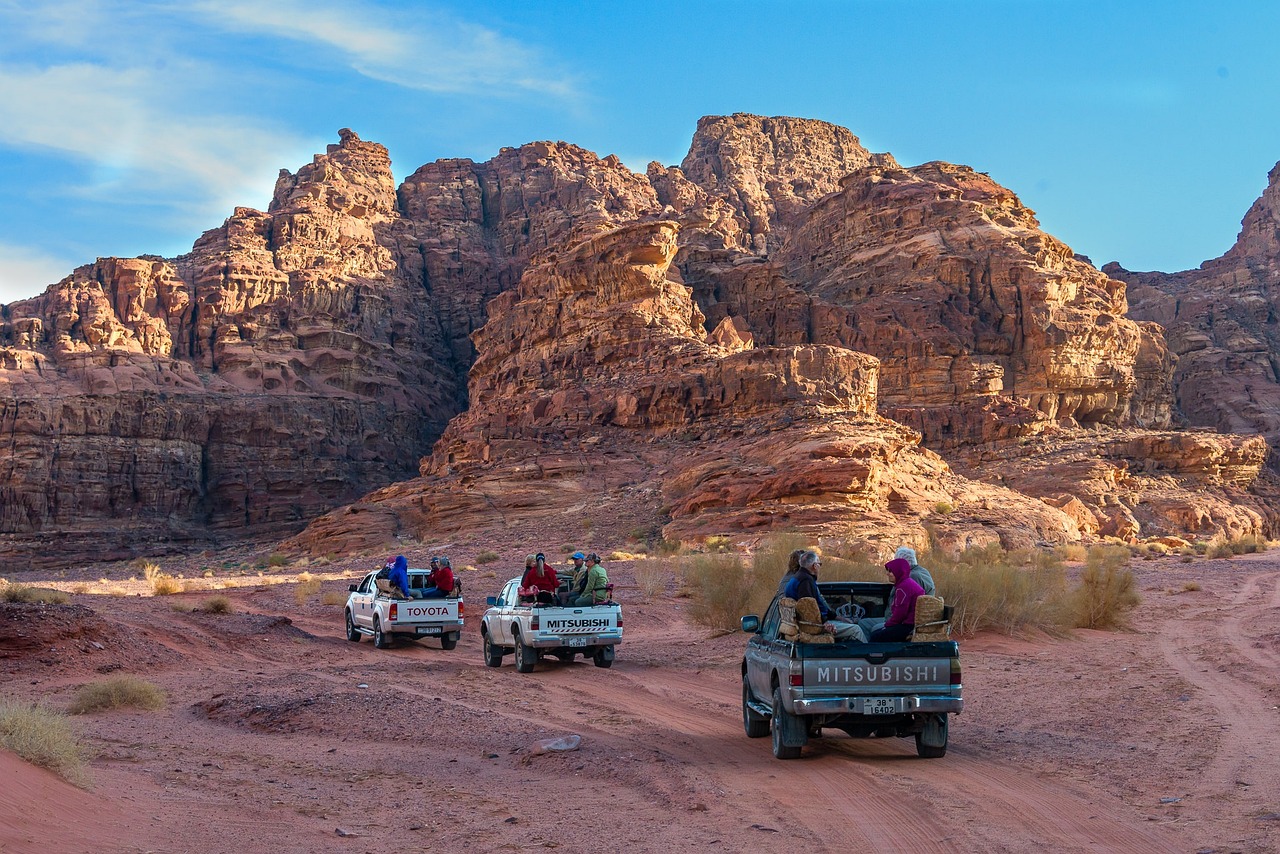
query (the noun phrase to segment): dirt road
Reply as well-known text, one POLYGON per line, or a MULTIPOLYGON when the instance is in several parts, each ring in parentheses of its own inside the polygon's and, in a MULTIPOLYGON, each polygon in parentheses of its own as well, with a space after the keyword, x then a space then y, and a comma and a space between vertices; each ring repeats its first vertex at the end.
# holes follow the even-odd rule
POLYGON ((343 640, 341 606, 295 603, 288 585, 230 592, 238 612, 224 616, 189 611, 202 597, 143 598, 77 595, 94 615, 45 620, 45 633, 10 607, 0 613, 0 639, 25 626, 22 648, 0 659, 5 695, 65 707, 76 687, 105 673, 137 673, 165 687, 171 701, 161 713, 118 711, 74 719, 93 751, 91 792, 80 791, 8 755, 0 755, 0 850, 225 852, 440 850, 751 850, 803 841, 804 850, 1265 852, 1280 846, 1280 763, 1273 733, 1280 718, 1280 557, 1263 555, 1226 561, 1136 563, 1145 605, 1130 633, 1083 632, 1064 640, 985 636, 962 642, 967 709, 952 725, 950 752, 941 760, 919 760, 910 740, 857 741, 838 734, 811 744, 799 761, 774 761, 767 740, 748 740, 741 727, 738 670, 742 637, 711 638, 685 621, 681 599, 644 601, 620 565, 613 570, 626 611, 626 640, 612 669, 547 661, 530 675, 483 667, 475 603, 459 648, 447 653, 430 640, 385 651, 343 640), (579 751, 538 754, 537 740, 572 733, 584 737, 579 751))

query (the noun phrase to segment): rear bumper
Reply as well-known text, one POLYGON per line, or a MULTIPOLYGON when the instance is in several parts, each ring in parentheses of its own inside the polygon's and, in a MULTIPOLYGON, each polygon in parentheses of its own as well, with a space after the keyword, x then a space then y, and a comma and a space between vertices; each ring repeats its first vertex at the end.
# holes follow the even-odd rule
POLYGON ((420 624, 390 623, 384 625, 383 629, 385 633, 421 636, 437 636, 462 631, 463 621, 450 621, 441 623, 420 624))
MULTIPOLYGON (((803 699, 793 701, 794 714, 803 715, 812 715, 825 714, 829 715, 864 714, 864 700, 879 699, 871 697, 833 697, 835 698, 803 699)), ((897 706, 895 714, 928 713, 960 713, 963 708, 963 699, 948 696, 926 695, 891 696, 897 706)))
POLYGON ((584 636, 580 635, 546 636, 540 636, 530 640, 529 645, 537 649, 560 648, 574 649, 614 645, 620 643, 622 639, 621 632, 584 636))

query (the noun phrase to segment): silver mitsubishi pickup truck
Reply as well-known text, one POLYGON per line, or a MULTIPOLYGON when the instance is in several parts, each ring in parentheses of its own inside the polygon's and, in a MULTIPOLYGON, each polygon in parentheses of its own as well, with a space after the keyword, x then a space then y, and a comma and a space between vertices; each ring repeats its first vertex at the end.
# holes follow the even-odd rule
MULTIPOLYGON (((776 597, 762 618, 752 614, 742 618, 742 630, 751 634, 742 663, 743 726, 750 739, 772 735, 773 755, 780 759, 797 759, 810 738, 819 738, 824 728, 839 729, 854 737, 914 737, 918 755, 929 759, 945 756, 948 740, 948 716, 962 711, 961 672, 958 645, 954 641, 869 643, 838 641, 833 644, 794 643, 780 634, 781 618, 776 597)), ((843 617, 885 616, 893 587, 886 583, 852 582, 822 582, 818 587, 830 607, 843 617)))

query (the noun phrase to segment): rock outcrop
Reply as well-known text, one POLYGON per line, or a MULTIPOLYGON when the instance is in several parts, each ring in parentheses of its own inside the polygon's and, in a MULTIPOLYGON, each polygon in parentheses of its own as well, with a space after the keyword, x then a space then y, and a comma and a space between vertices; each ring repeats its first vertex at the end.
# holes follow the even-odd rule
MULTIPOLYGON (((1169 347, 1178 359, 1174 377, 1178 406, 1189 424, 1227 432, 1262 434, 1274 450, 1280 440, 1280 367, 1275 354, 1280 351, 1280 336, 1275 319, 1280 315, 1280 163, 1270 172, 1268 187, 1245 215, 1237 242, 1221 257, 1205 262, 1199 269, 1170 274, 1130 272, 1112 262, 1103 271, 1128 283, 1132 316, 1160 323, 1166 330, 1169 347)), ((1271 466, 1280 469, 1280 459, 1273 454, 1271 466)))

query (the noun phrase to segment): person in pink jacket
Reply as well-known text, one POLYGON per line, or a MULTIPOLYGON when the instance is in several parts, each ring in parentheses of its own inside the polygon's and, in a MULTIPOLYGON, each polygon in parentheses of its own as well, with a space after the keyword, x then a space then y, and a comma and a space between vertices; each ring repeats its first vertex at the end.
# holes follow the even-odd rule
POLYGON ((894 583, 889 615, 883 627, 872 632, 869 637, 870 642, 886 642, 906 640, 914 630, 914 616, 916 599, 925 592, 919 583, 910 577, 911 565, 906 559, 896 558, 885 564, 886 571, 892 576, 894 583))

